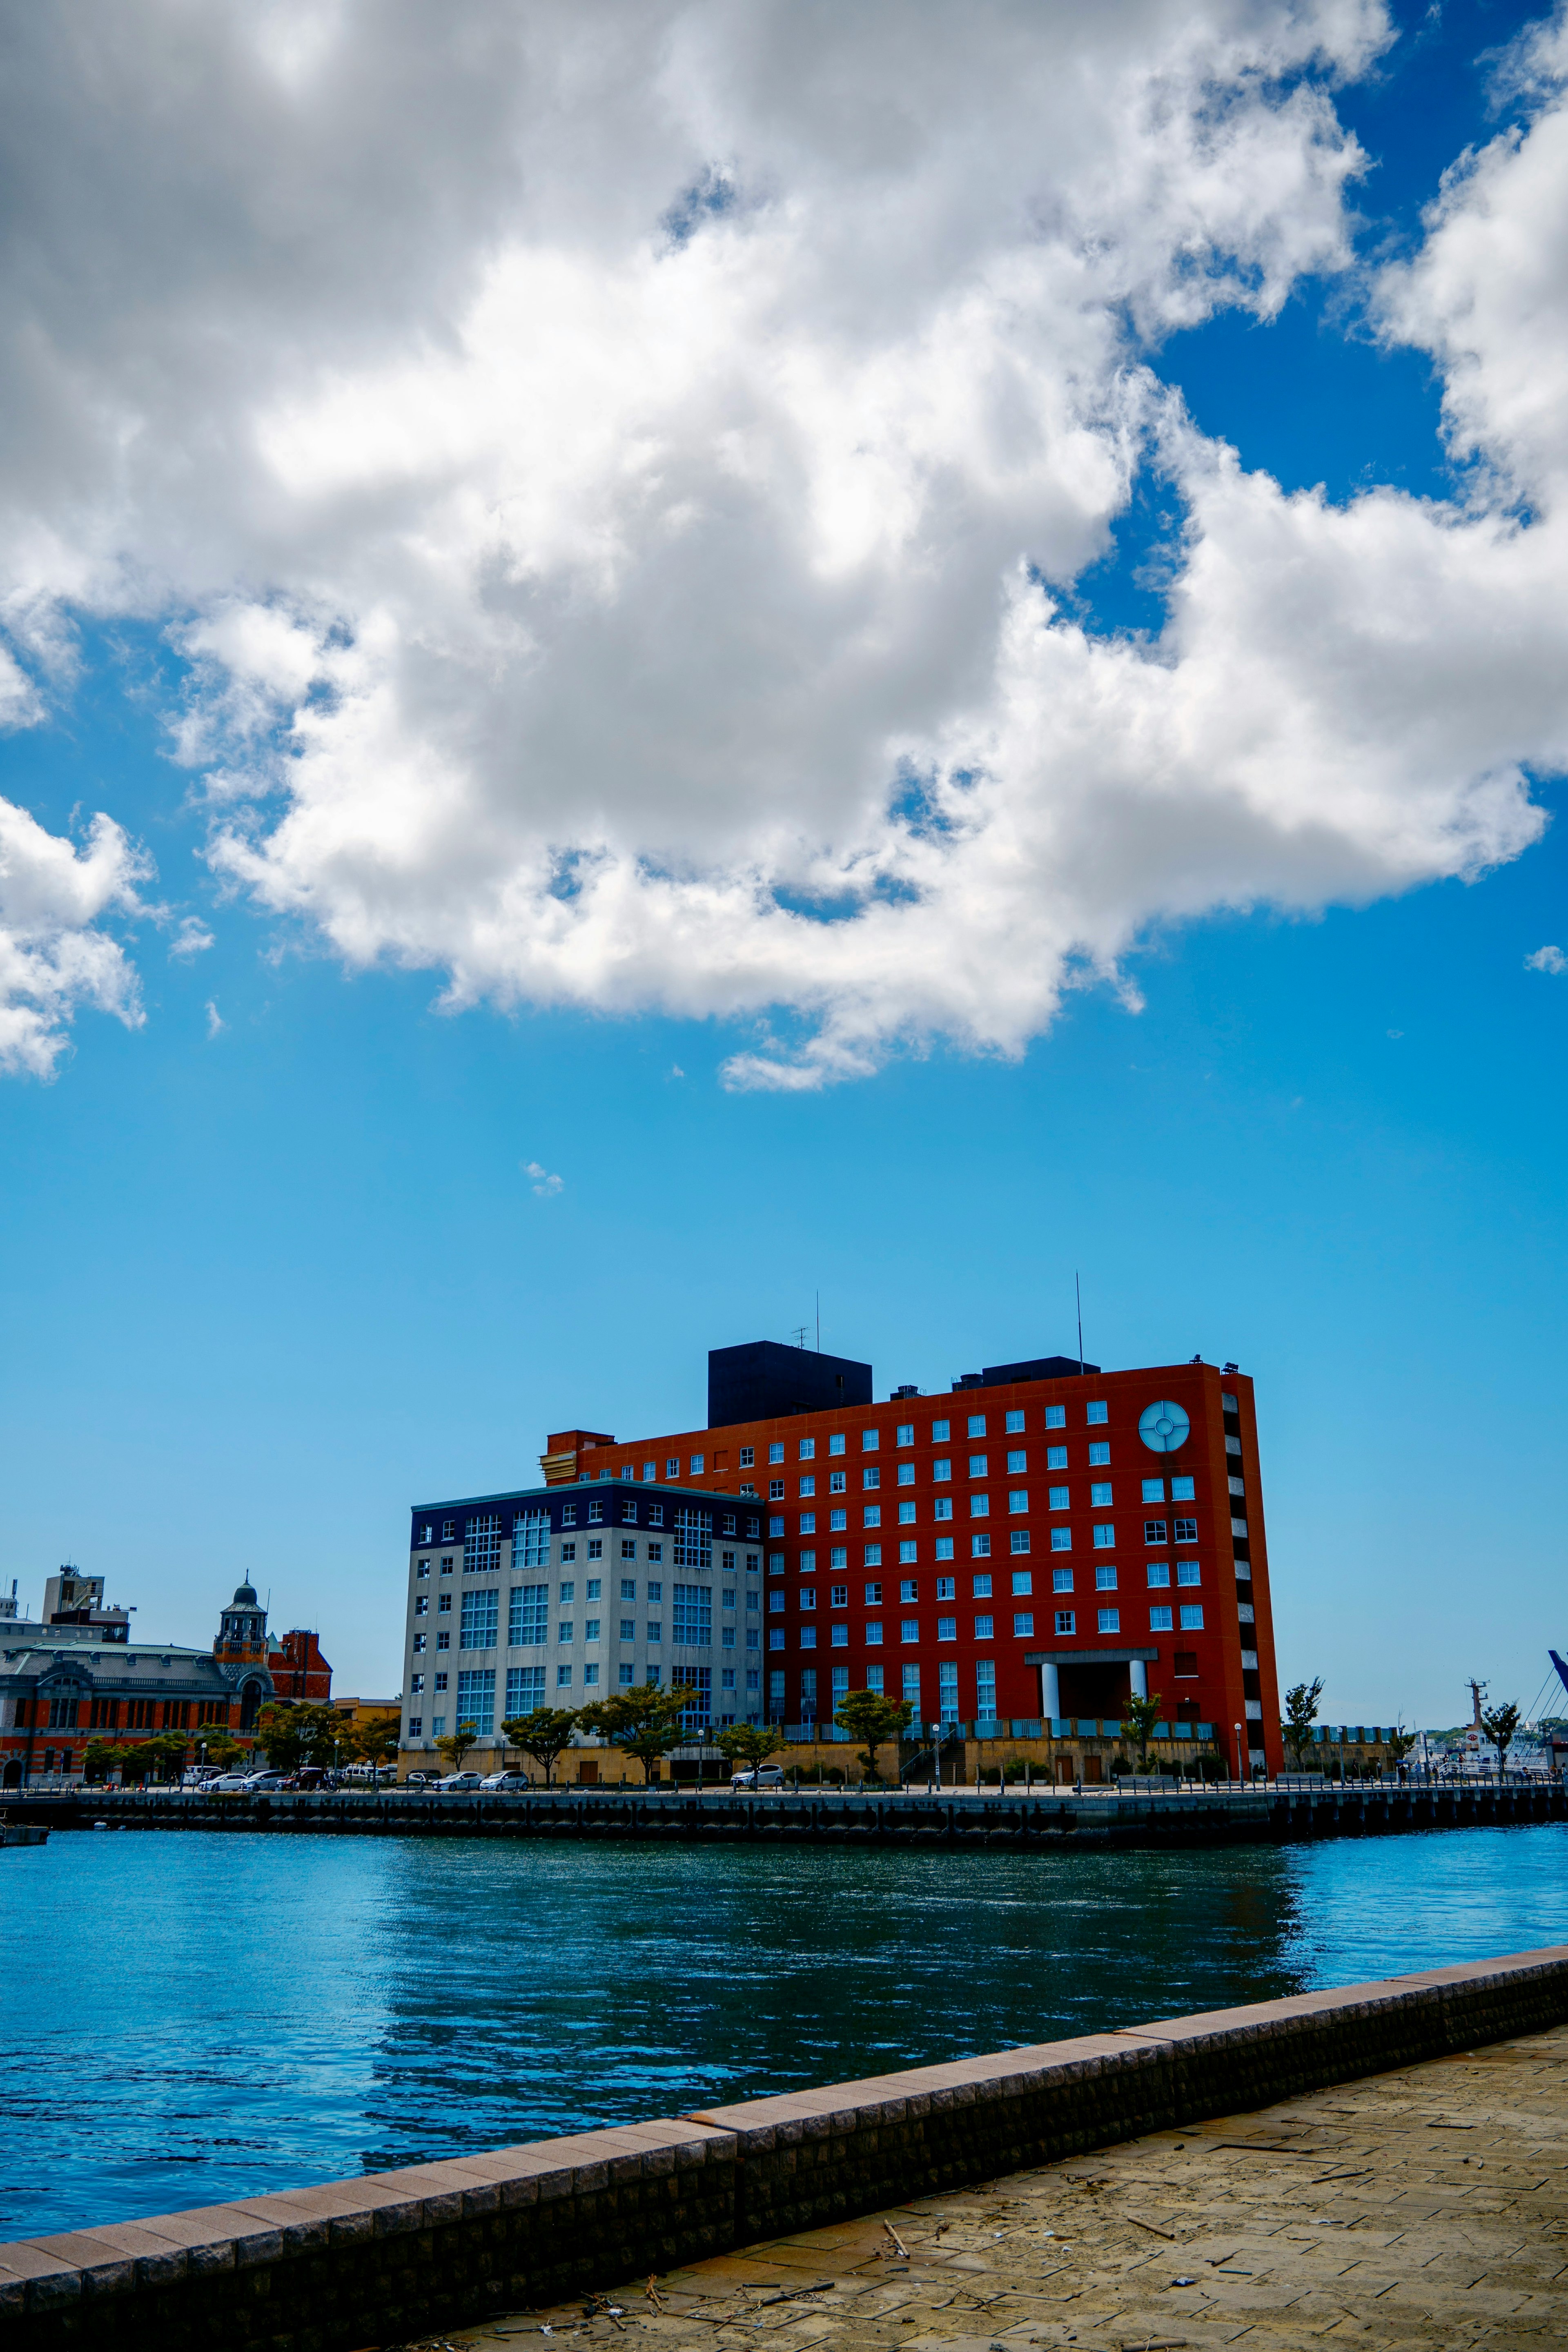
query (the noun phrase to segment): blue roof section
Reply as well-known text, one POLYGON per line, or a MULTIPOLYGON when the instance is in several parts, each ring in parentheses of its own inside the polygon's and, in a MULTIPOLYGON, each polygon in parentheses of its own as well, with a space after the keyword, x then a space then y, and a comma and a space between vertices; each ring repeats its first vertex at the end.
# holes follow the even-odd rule
MULTIPOLYGON (((580 1509, 584 1500, 603 1502, 606 1497, 616 1497, 616 1524, 634 1524, 622 1508, 626 1500, 700 1506, 736 1523, 720 1530, 761 1542, 765 1506, 763 1499, 679 1485, 597 1477, 572 1482, 440 1501, 411 1508, 411 1550, 464 1539, 460 1530, 448 1538, 437 1532, 444 1519, 465 1522, 469 1514, 534 1510, 545 1512, 553 1528, 588 1524, 580 1509), (563 1521, 563 1507, 571 1507, 573 1518, 563 1521), (434 1531, 427 1538, 419 1531, 427 1524, 434 1531)), ((502 1535, 510 1538, 510 1528, 503 1527, 502 1535)))

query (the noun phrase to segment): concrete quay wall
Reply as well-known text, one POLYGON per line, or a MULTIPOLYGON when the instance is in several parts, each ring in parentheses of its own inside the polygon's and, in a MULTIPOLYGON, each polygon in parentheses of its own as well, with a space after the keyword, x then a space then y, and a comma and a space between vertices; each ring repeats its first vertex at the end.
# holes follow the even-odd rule
POLYGON ((0 2341, 34 2352, 340 2352, 397 2342, 647 2276, 700 2258, 1106 2146, 1556 2025, 1568 2019, 1568 1946, 1028 2048, 162 2217, 0 2245, 0 2341))
POLYGON ((1568 1821, 1568 1792, 1562 1782, 1517 1780, 1505 1783, 1364 1786, 1129 1793, 868 1794, 816 1790, 763 1794, 613 1788, 437 1795, 411 1790, 204 1795, 191 1790, 28 1792, 6 1798, 15 1817, 60 1829, 188 1829, 239 1833, 321 1833, 761 1843, 800 1843, 912 1847, 1057 1849, 1068 1845, 1138 1849, 1273 1842, 1568 1821))

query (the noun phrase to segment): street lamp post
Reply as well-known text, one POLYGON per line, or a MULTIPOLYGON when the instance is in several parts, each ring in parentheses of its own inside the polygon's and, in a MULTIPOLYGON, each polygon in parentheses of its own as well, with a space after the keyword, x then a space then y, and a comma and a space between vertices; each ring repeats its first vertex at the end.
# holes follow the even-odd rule
POLYGON ((1234 1727, 1237 1747, 1238 1780, 1245 1784, 1246 1775, 1244 1765, 1243 1737, 1243 1726, 1239 1722, 1234 1727))

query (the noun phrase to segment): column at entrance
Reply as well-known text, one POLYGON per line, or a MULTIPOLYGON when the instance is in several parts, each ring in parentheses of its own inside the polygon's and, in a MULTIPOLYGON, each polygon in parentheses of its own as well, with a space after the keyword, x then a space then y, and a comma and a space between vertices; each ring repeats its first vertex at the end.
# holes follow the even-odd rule
POLYGON ((1047 1722, 1060 1719, 1061 1710, 1060 1706, 1058 1669, 1053 1664, 1043 1664, 1039 1669, 1041 1680, 1041 1712, 1047 1722))
POLYGON ((1132 1696, 1139 1699, 1146 1699, 1148 1696, 1146 1663, 1141 1660, 1134 1660, 1130 1663, 1131 1692, 1132 1696))

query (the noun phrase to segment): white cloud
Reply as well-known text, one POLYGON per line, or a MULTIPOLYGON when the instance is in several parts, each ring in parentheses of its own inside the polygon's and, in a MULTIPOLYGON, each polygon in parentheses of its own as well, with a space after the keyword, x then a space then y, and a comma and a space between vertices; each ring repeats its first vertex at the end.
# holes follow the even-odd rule
POLYGON ((523 1172, 531 1181, 531 1189, 538 1197, 552 1197, 561 1192, 563 1188, 563 1180, 560 1175, 549 1172, 540 1162, 521 1163, 523 1172))
POLYGON ((1568 970, 1568 958, 1559 947, 1554 945, 1545 945, 1524 959, 1525 968, 1552 975, 1559 975, 1568 970))
POLYGON ((944 1, 842 10, 799 0, 375 8, 64 0, 13 24, 0 123, 33 201, 28 236, 0 256, 0 385, 17 456, 0 464, 0 607, 20 648, 57 664, 68 609, 173 614, 190 689, 169 722, 179 755, 205 770, 221 874, 360 966, 381 961, 444 972, 446 1005, 534 1003, 756 1019, 730 1083, 797 1087, 871 1070, 899 1040, 1016 1052, 1075 985, 1111 982, 1150 927, 1222 907, 1355 902, 1515 856, 1541 830, 1527 772, 1568 761, 1568 558, 1556 503, 1568 390, 1563 120, 1550 42, 1531 56, 1539 119, 1453 184, 1415 261, 1381 281, 1386 331, 1431 349, 1447 375, 1452 434, 1505 484, 1449 508, 1377 489, 1344 508, 1280 489, 1197 434, 1142 362, 1149 340, 1227 304, 1272 317, 1300 274, 1346 266, 1346 194, 1363 160, 1333 115, 1332 79, 1364 72, 1388 37, 1378 0, 944 1), (1166 630, 1155 644, 1087 635, 1066 599, 1152 456, 1186 517, 1166 630))
POLYGON ((205 1004, 209 1042, 225 1031, 227 1025, 221 1017, 215 1001, 210 999, 205 1004))
POLYGON ((152 869, 118 826, 101 814, 93 819, 83 847, 47 832, 26 811, 0 799, 0 1071, 48 1079, 67 1045, 68 1026, 78 1007, 84 1004, 113 1014, 132 1028, 143 1020, 135 974, 118 942, 99 927, 106 915, 138 911, 136 886, 152 869))
POLYGON ((212 948, 215 943, 215 937, 211 930, 195 917, 188 917, 183 919, 168 950, 171 960, 190 960, 212 948))

